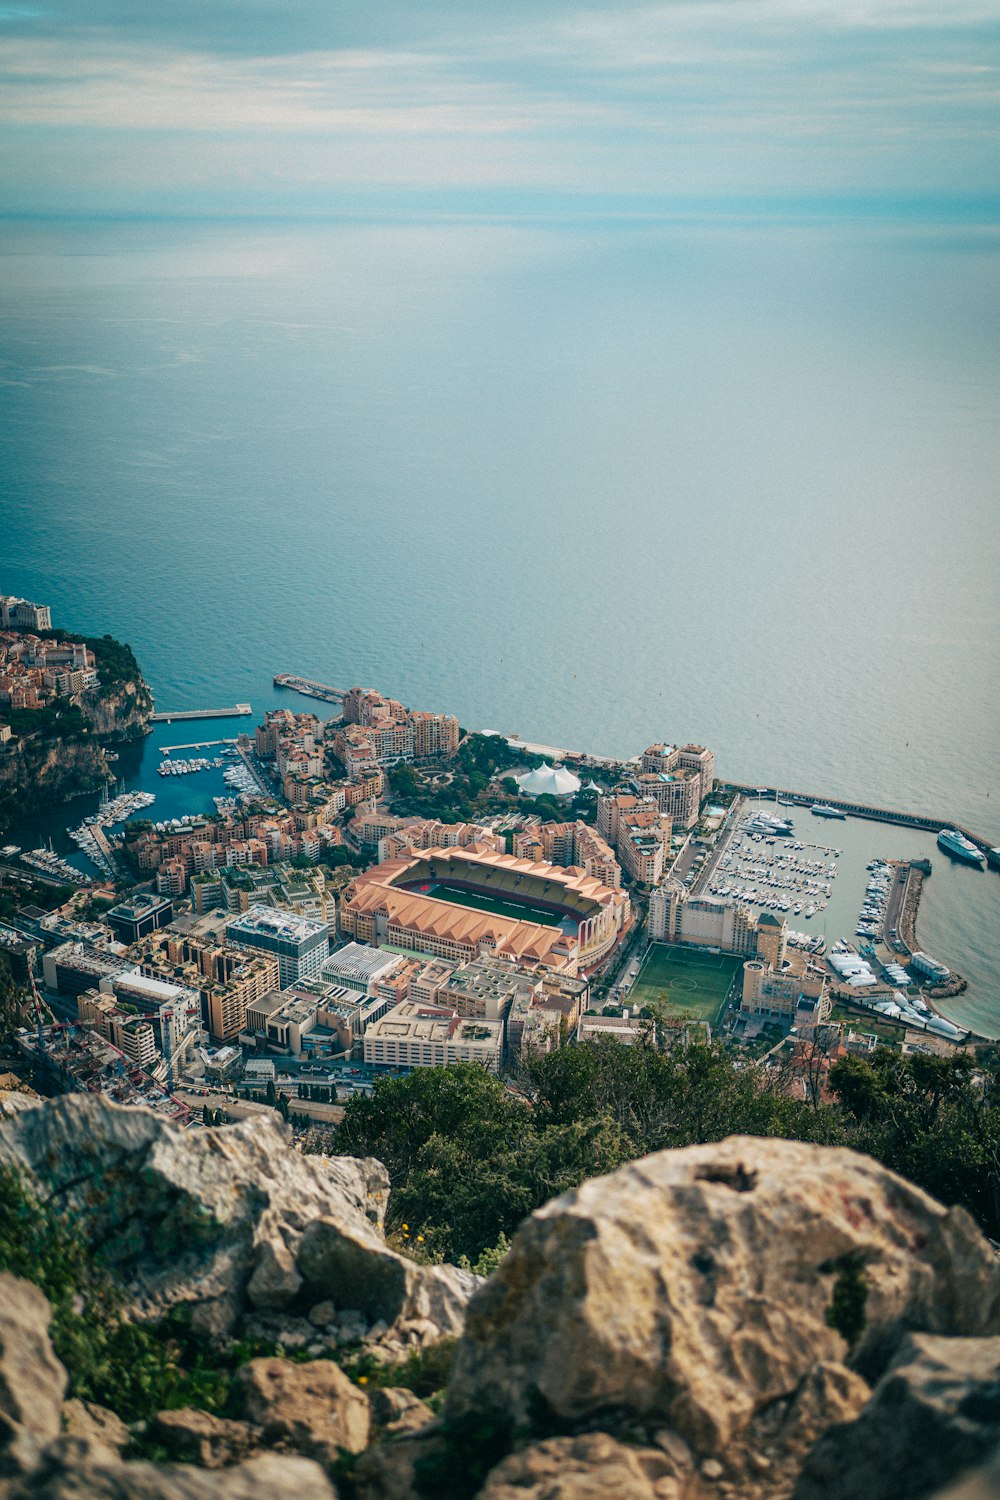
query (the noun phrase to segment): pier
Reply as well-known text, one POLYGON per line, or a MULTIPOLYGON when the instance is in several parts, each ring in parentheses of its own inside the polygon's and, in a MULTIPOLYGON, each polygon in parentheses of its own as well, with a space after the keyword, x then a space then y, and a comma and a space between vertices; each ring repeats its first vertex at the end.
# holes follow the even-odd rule
POLYGON ((166 746, 160 747, 163 754, 167 755, 175 751, 205 749, 223 745, 234 746, 237 742, 235 737, 199 742, 166 746))
POLYGON ((274 685, 298 692, 302 695, 340 704, 348 691, 292 674, 280 673, 274 676, 273 681, 274 685))
POLYGON ((216 709, 196 710, 185 710, 170 712, 155 712, 150 715, 149 723, 169 723, 175 721, 187 721, 222 718, 243 717, 248 716, 253 712, 249 703, 239 703, 234 706, 216 709))

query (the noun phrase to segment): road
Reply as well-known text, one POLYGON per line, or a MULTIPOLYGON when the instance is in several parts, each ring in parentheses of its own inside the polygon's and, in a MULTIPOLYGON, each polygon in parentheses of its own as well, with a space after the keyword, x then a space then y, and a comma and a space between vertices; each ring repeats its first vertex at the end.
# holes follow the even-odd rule
POLYGON ((895 928, 898 932, 909 870, 909 863, 904 863, 896 868, 894 879, 887 900, 882 928, 884 943, 891 948, 896 948, 890 934, 895 928))
POLYGON ((716 837, 714 845, 693 888, 693 893, 698 894, 706 891, 712 876, 725 852, 734 832, 738 827, 744 811, 744 798, 735 798, 716 837))

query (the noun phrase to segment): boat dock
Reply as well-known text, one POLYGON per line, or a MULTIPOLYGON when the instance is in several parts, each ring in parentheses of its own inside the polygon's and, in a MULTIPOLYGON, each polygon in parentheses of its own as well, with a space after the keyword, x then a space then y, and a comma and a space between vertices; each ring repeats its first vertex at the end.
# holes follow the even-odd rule
POLYGON ((292 674, 280 673, 274 676, 273 681, 274 685, 298 692, 302 695, 340 704, 348 691, 292 674))
POLYGON ((234 706, 216 709, 198 710, 184 710, 169 712, 155 712, 150 715, 149 722, 153 723, 239 717, 249 716, 253 711, 249 703, 239 703, 234 706))

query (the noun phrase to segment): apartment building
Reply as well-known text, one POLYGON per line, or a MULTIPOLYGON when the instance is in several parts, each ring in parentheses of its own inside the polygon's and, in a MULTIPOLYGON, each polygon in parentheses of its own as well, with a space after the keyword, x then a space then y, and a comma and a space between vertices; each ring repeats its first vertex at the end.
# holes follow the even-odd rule
POLYGON ((119 941, 127 946, 135 943, 149 934, 167 925, 173 918, 173 906, 171 900, 145 893, 140 893, 110 908, 103 920, 112 930, 119 941))
POLYGON ((740 1009, 744 1014, 791 1021, 802 1002, 816 1001, 815 1018, 819 1021, 826 1020, 831 1011, 827 977, 822 971, 800 959, 779 972, 763 959, 755 958, 744 963, 740 1009))
POLYGON ((701 797, 700 790, 701 784, 698 772, 692 769, 678 768, 670 772, 642 772, 631 780, 630 789, 642 800, 652 801, 662 813, 669 815, 677 827, 686 830, 693 828, 698 822, 701 797))
POLYGON ((251 906, 245 914, 230 922, 226 930, 227 943, 238 948, 257 950, 278 957, 280 984, 285 987, 302 978, 318 976, 329 954, 330 925, 326 922, 262 906, 251 906))
POLYGON ((717 899, 691 896, 676 880, 669 879, 650 894, 648 925, 650 939, 655 942, 680 943, 716 948, 721 951, 752 956, 757 954, 758 924, 749 908, 740 903, 731 904, 717 899))
POLYGON ((499 1070, 502 1052, 503 1023, 464 1018, 444 1007, 428 1007, 407 1001, 367 1027, 364 1038, 364 1057, 367 1065, 407 1068, 448 1066, 457 1063, 477 1063, 493 1073, 499 1070))
POLYGON ((439 1004, 463 1017, 501 1022, 505 1020, 516 997, 520 995, 532 996, 541 992, 542 976, 495 959, 481 958, 455 969, 440 991, 439 1004))

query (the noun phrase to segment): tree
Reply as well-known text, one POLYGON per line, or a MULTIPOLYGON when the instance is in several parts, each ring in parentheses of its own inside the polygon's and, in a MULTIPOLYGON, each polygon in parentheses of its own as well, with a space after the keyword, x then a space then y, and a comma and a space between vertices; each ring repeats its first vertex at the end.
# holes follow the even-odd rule
POLYGON ((267 1104, 272 1107, 276 1107, 277 1101, 277 1093, 273 1079, 268 1079, 265 1092, 265 1099, 267 1104))
POLYGON ((24 1009, 29 993, 15 982, 9 962, 5 956, 0 955, 0 1043, 9 1041, 17 1029, 25 1024, 24 1009))
POLYGON ((278 1097, 277 1102, 277 1108, 283 1119, 288 1122, 290 1110, 289 1098, 285 1093, 281 1093, 278 1097))

